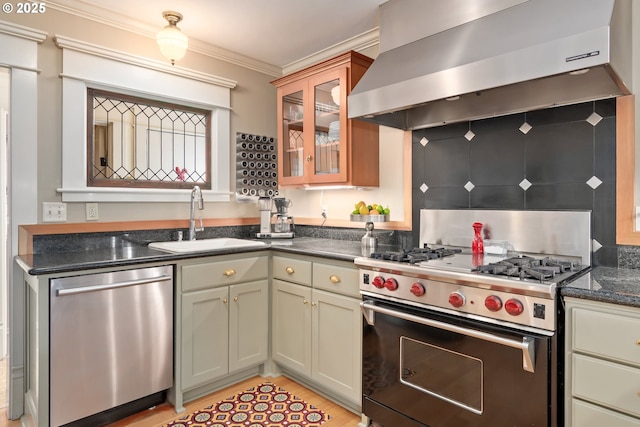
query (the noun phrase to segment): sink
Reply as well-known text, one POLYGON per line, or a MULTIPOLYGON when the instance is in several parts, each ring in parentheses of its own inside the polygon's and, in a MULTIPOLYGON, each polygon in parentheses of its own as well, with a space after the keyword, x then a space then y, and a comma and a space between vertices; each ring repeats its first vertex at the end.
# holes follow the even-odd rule
POLYGON ((232 238, 214 238, 210 239, 157 242, 149 243, 149 248, 156 249, 163 251, 174 253, 183 253, 200 252, 239 248, 258 248, 263 247, 267 244, 262 241, 251 240, 232 238))

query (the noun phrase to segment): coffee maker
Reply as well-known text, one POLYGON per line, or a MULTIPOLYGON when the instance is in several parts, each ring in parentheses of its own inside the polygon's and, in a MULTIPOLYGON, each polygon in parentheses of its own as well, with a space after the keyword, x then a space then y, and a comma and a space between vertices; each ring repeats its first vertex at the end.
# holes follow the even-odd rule
POLYGON ((283 198, 277 198, 261 197, 257 200, 260 213, 260 230, 255 237, 260 238, 272 239, 281 238, 294 238, 294 223, 293 218, 288 213, 288 209, 291 205, 291 200, 283 198), (272 213, 272 205, 275 205, 276 211, 272 213))

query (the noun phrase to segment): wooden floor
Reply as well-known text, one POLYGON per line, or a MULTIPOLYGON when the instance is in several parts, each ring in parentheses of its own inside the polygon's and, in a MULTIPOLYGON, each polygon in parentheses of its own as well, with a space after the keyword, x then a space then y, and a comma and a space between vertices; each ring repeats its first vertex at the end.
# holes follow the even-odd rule
MULTIPOLYGON (((219 401, 265 381, 270 381, 283 388, 290 393, 315 406, 331 416, 330 420, 323 424, 322 427, 357 427, 360 421, 360 417, 329 400, 300 385, 287 377, 281 376, 276 378, 256 376, 186 404, 186 412, 182 414, 176 414, 171 405, 164 404, 137 414, 130 417, 109 425, 108 427, 160 427, 183 415, 196 411, 208 405, 219 401)), ((6 408, 0 408, 0 427, 21 427, 20 421, 12 421, 7 419, 6 408)))
POLYGON ((313 392, 290 379, 282 376, 276 378, 256 376, 227 388, 185 404, 186 412, 182 414, 176 414, 171 405, 164 404, 109 425, 108 427, 158 427, 168 423, 175 419, 214 403, 266 381, 272 382, 279 387, 283 388, 288 392, 313 405, 330 415, 331 419, 322 425, 322 427, 357 427, 360 421, 360 417, 327 399, 313 392))

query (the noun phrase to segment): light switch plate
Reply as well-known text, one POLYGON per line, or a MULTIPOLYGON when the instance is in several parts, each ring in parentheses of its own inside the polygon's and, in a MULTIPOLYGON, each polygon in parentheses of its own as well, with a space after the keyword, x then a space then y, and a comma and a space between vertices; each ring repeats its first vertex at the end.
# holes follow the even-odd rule
POLYGON ((66 203, 48 202, 43 202, 42 209, 42 222, 63 222, 67 221, 67 208, 66 203))

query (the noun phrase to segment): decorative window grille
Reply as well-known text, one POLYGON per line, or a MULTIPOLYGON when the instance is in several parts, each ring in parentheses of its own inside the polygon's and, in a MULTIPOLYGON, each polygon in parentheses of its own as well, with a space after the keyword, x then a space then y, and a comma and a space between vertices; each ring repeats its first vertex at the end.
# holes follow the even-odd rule
POLYGON ((88 175, 87 180, 88 186, 159 188, 190 188, 197 184, 204 189, 211 189, 211 136, 211 111, 194 108, 94 89, 88 89, 88 175))

